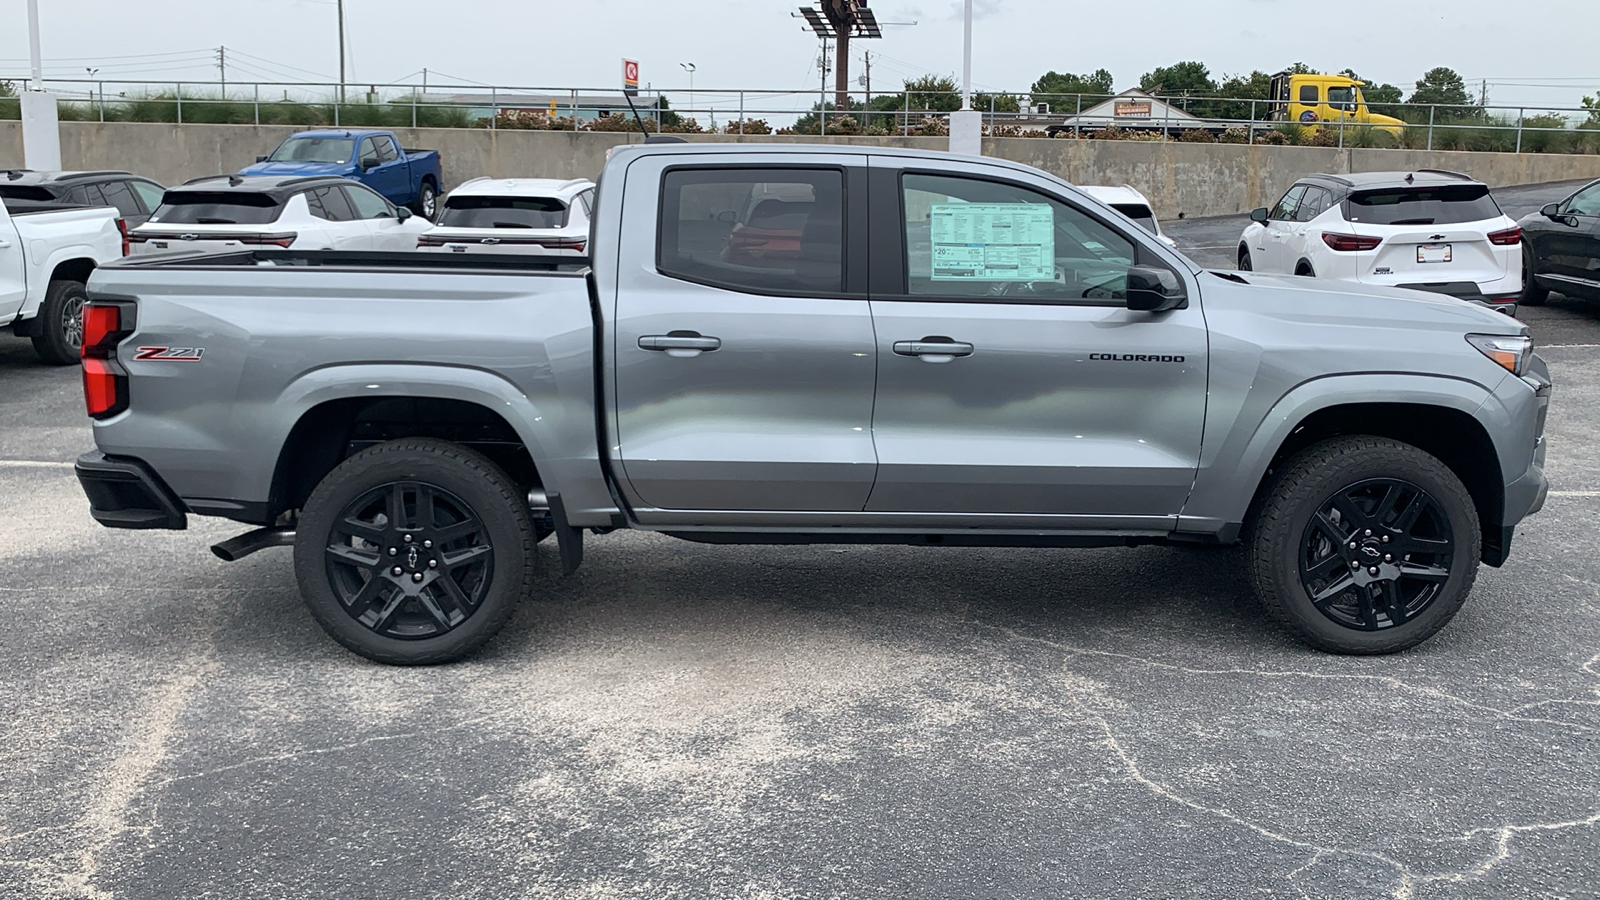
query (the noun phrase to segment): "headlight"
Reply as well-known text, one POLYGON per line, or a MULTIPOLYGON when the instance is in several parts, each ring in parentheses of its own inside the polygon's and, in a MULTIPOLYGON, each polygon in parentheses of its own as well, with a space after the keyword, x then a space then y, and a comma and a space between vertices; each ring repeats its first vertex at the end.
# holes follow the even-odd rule
POLYGON ((1468 342, 1487 357, 1513 374, 1520 377, 1524 373, 1526 362, 1532 352, 1533 343, 1531 337, 1525 335, 1515 336, 1471 334, 1465 336, 1468 342))

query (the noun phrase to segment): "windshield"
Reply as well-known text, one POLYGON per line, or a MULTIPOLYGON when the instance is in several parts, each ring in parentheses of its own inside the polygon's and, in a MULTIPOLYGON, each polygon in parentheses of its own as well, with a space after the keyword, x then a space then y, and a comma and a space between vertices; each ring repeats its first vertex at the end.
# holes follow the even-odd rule
POLYGON ((274 162, 286 161, 297 162, 343 163, 351 160, 353 149, 353 139, 342 137, 295 137, 287 140, 276 149, 268 159, 274 162))
POLYGON ((1146 230, 1154 234, 1159 233, 1154 214, 1148 206, 1143 204, 1121 203, 1111 204, 1114 209, 1131 219, 1146 230))
POLYGON ((279 211, 278 201, 270 195, 257 193, 181 191, 174 190, 166 193, 163 204, 149 217, 149 223, 206 225, 213 224, 264 224, 272 222, 277 218, 279 211))
POLYGON ((552 198, 524 198, 477 196, 453 196, 448 198, 438 224, 442 226, 476 228, 560 228, 566 225, 568 209, 562 201, 552 198))
POLYGON ((1420 188, 1382 189, 1353 193, 1345 205, 1347 221, 1379 225, 1443 225, 1481 221, 1498 217, 1502 214, 1486 186, 1478 184, 1420 188))

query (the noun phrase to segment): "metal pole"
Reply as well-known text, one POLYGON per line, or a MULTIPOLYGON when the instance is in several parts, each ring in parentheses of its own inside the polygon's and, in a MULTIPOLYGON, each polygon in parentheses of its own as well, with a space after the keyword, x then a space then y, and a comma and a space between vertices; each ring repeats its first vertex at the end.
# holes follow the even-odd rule
POLYGON ((99 107, 99 120, 104 123, 105 117, 104 93, 103 82, 98 82, 97 87, 99 98, 98 109, 99 107))
POLYGON ((1247 132, 1247 144, 1253 144, 1254 131, 1257 115, 1257 101, 1253 98, 1250 102, 1250 119, 1247 132))
POLYGON ((989 119, 989 126, 991 135, 992 137, 994 131, 996 96, 990 96, 989 119))
POLYGON ((1427 136, 1427 150, 1432 151, 1434 122, 1436 105, 1430 105, 1430 111, 1427 136))
POLYGON ((739 96, 739 119, 738 134, 744 134, 745 118, 745 102, 744 91, 740 89, 739 96))
POLYGON ((343 103, 345 99, 346 65, 346 52, 344 6, 344 0, 337 0, 338 33, 339 47, 339 86, 337 94, 337 103, 343 103))
POLYGON ((972 0, 964 0, 963 9, 964 42, 963 49, 962 110, 970 110, 971 79, 972 35, 972 0))
POLYGON ((177 124, 182 125, 182 107, 181 82, 176 84, 175 96, 176 100, 176 116, 177 124))
POLYGON ((254 86, 253 100, 254 116, 254 124, 260 126, 259 107, 259 92, 260 84, 256 83, 254 86))
MULTIPOLYGON (((576 132, 579 130, 578 119, 579 118, 576 104, 577 100, 577 92, 574 88, 571 92, 571 104, 573 123, 573 131, 576 132)), ((596 110, 597 120, 599 117, 599 109, 596 110)))
POLYGON ((412 127, 416 129, 418 121, 417 105, 418 93, 417 87, 413 84, 412 113, 412 127))
POLYGON ((909 89, 904 94, 903 113, 903 135, 908 137, 909 133, 910 104, 909 89))
POLYGON ((1081 137, 1081 118, 1083 102, 1083 95, 1080 93, 1076 95, 1077 99, 1076 106, 1077 108, 1074 120, 1074 135, 1075 139, 1081 137))
POLYGON ((497 88, 491 86, 491 130, 496 130, 496 123, 498 116, 497 88))
POLYGON ((1517 122, 1516 143, 1516 152, 1520 154, 1522 145, 1522 132, 1525 109, 1519 107, 1519 113, 1517 122))
POLYGON ((38 6, 38 0, 29 0, 27 4, 30 50, 32 89, 36 91, 43 91, 44 87, 42 75, 42 63, 38 6))

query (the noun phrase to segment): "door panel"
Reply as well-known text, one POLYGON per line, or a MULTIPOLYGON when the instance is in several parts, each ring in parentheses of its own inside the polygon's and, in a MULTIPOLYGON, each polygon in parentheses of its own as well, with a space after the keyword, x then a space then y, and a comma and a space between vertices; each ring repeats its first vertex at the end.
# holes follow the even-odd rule
MULTIPOLYGON (((865 273, 843 272, 844 169, 819 168, 757 167, 725 168, 696 165, 693 157, 642 159, 629 168, 621 258, 649 263, 623 263, 618 281, 613 334, 616 451, 631 503, 660 510, 861 511, 877 468, 870 434, 876 348, 870 310, 864 299, 843 289, 865 273), (661 205, 661 245, 656 244, 657 205, 661 205)), ((655 513, 655 523, 674 521, 673 514, 655 513)), ((678 515, 675 521, 695 524, 693 515, 678 515)))
MULTIPOLYGON (((1128 517, 1176 517, 1186 500, 1197 469, 1206 400, 1207 335, 1193 280, 1183 276, 1191 299, 1187 308, 1158 313, 1129 311, 1122 296, 1131 264, 1163 264, 1144 232, 1124 231, 1064 198, 1049 184, 996 183, 995 178, 1027 179, 1008 170, 981 173, 985 180, 898 172, 897 161, 874 159, 872 308, 878 343, 878 386, 872 419, 879 475, 866 509, 870 512, 914 512, 1103 518, 1107 527, 1124 527, 1128 517), (974 277, 951 277, 941 260, 979 250, 995 264, 974 277), (1051 280, 1017 281, 1005 271, 1013 258, 1027 262, 1037 256, 1054 259, 1051 280), (907 244, 904 254, 884 253, 878 247, 883 215, 899 217, 907 244), (895 266, 897 278, 882 279, 877 268, 895 266), (885 176, 899 185, 884 203, 885 176)), ((1077 519, 1070 527, 1090 527, 1092 519, 1077 519)))
POLYGON ((8 321, 20 311, 26 296, 25 287, 24 258, 21 242, 9 219, 4 217, 0 222, 0 321, 8 321))

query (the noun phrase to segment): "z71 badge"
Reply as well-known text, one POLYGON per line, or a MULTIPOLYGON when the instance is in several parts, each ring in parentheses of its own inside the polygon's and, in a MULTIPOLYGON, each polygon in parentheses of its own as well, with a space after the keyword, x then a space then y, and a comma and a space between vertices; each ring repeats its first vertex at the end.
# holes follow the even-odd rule
POLYGON ((134 360, 195 362, 201 360, 205 348, 142 347, 138 347, 134 360))

